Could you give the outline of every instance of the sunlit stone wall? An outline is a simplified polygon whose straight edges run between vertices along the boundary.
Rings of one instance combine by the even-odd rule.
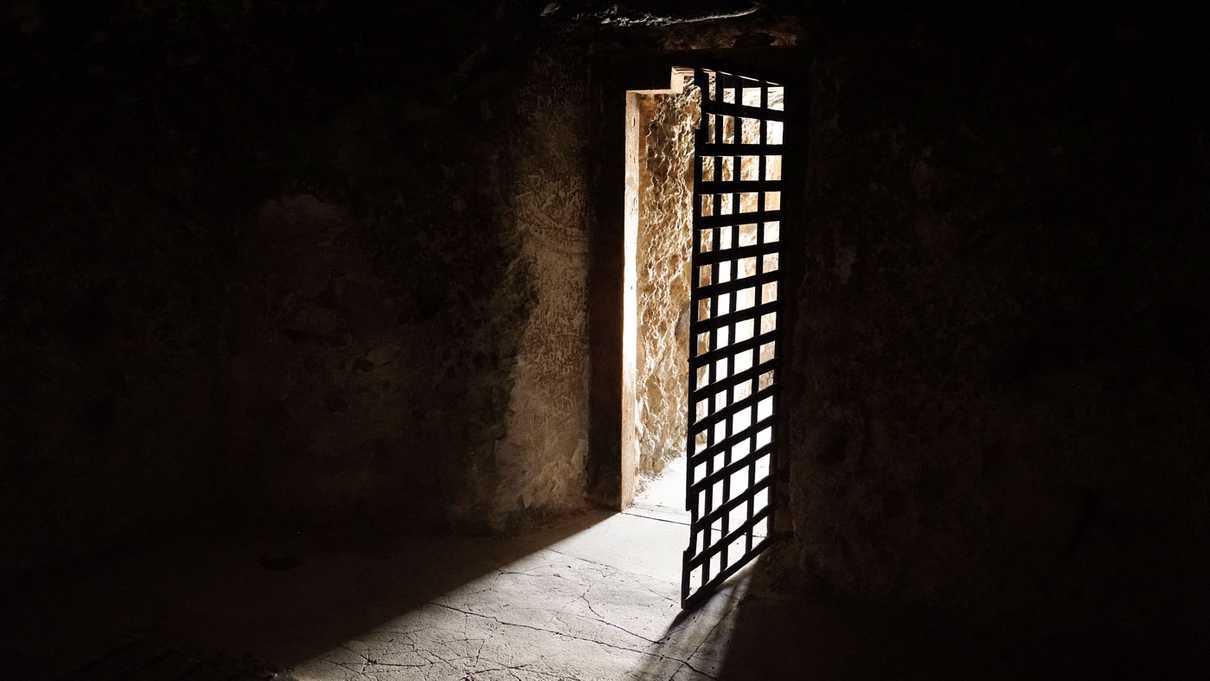
[[[638,308],[636,380],[636,438],[639,449],[639,470],[644,476],[658,473],[667,462],[683,452],[685,441],[688,319],[693,143],[700,101],[698,90],[689,86],[683,93],[640,96],[641,163],[640,218],[636,259]]]

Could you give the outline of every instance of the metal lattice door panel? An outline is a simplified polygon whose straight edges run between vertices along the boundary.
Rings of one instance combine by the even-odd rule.
[[[702,116],[695,140],[688,408],[686,506],[691,515],[690,542],[683,555],[682,605],[686,605],[730,576],[766,547],[773,521],[773,475],[776,450],[775,416],[778,410],[779,259],[780,253],[783,140],[785,116],[783,87],[770,82],[707,69],[696,69],[694,79],[702,94]]]

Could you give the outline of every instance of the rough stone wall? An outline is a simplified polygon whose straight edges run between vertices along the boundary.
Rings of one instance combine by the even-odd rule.
[[[839,28],[813,67],[807,225],[799,235],[806,272],[798,291],[793,370],[803,391],[791,399],[791,504],[802,565],[847,593],[925,600],[983,613],[1030,612],[1052,615],[1096,612],[1097,625],[1142,631],[1159,622],[1175,627],[1203,601],[1210,467],[1204,454],[1210,435],[1207,285],[1197,256],[1206,248],[1208,140],[1204,107],[1180,95],[1187,60],[1172,46],[1184,44],[1137,28],[1097,25],[1045,32],[1026,27],[977,37],[935,28],[865,33]]]
[[[684,454],[687,400],[688,325],[692,215],[693,137],[699,116],[700,92],[690,85],[681,93],[646,95],[638,97],[642,132],[639,219],[636,254],[637,330],[636,359],[636,439],[639,449],[640,474],[657,475],[668,461]]]
[[[423,527],[446,521],[449,513],[478,513],[483,523],[495,482],[490,456],[495,438],[500,437],[511,374],[509,350],[493,345],[519,333],[525,320],[526,282],[506,266],[512,249],[497,240],[466,248],[452,235],[399,230],[411,237],[404,243],[367,244],[374,221],[354,218],[346,204],[298,193],[265,201],[255,227],[244,234],[228,391],[229,459],[241,473],[228,481],[236,501],[250,511],[304,525],[345,522],[358,517],[388,526],[405,522]],[[398,212],[385,219],[395,227],[413,226]],[[465,306],[455,303],[453,296],[465,296]],[[433,227],[457,225],[434,220]]]
[[[515,172],[513,234],[522,247],[518,258],[511,266],[529,271],[534,298],[518,342],[514,380],[509,397],[506,435],[495,443],[495,461],[501,473],[493,508],[496,525],[525,510],[555,511],[582,506],[584,500],[588,430],[588,361],[587,308],[588,240],[585,221],[585,172],[587,101],[575,54],[551,53],[536,58],[519,97],[521,128],[514,143]]]
[[[307,524],[363,519],[382,526],[503,528],[526,515],[582,505],[586,427],[585,283],[581,151],[576,127],[582,119],[567,60],[534,51],[528,64],[506,64],[489,91],[470,101],[418,101],[394,90],[353,101],[314,134],[327,143],[314,193],[281,195],[263,203],[257,228],[246,233],[238,349],[232,363],[230,422],[233,464],[247,460],[255,472],[238,496],[252,508]],[[352,196],[335,189],[352,184]]]
[[[396,527],[504,527],[515,517],[582,504],[586,386],[581,125],[588,109],[578,93],[585,65],[536,33],[539,11],[516,3],[416,3],[372,9],[317,3],[157,3],[66,14],[33,1],[3,19],[5,93],[20,105],[6,111],[3,222],[13,231],[1,253],[4,357],[2,538],[17,571],[110,546],[219,523],[366,523]]]

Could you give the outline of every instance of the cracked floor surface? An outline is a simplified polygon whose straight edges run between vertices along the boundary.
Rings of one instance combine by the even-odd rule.
[[[563,680],[698,681],[706,679],[926,678],[905,672],[920,666],[922,651],[938,651],[967,678],[1001,678],[967,637],[941,636],[937,629],[877,611],[788,596],[770,588],[769,571],[758,562],[740,572],[696,611],[682,614],[679,607],[679,568],[686,527],[666,519],[629,512],[621,514],[589,513],[513,537],[437,537],[385,540],[368,536],[183,539],[160,549],[88,566],[7,598],[0,609],[21,626],[0,641],[6,679],[45,679],[276,679],[280,681],[532,681]],[[182,676],[162,669],[186,668]]]
[[[508,680],[569,679],[657,679],[661,681],[717,678],[719,660],[707,649],[709,636],[734,604],[740,580],[730,586],[710,606],[679,619],[679,559],[684,530],[677,524],[621,513],[536,550],[424,602],[416,608],[330,650],[294,665],[288,672],[297,680],[406,679]]]
[[[156,641],[142,648],[181,644],[212,655],[249,657],[279,670],[277,678],[323,681],[421,679],[468,681],[550,679],[656,679],[663,681],[718,678],[721,657],[710,642],[737,602],[745,580],[737,578],[701,609],[680,618],[679,567],[685,528],[679,524],[631,514],[590,513],[512,538],[432,537],[385,543],[370,540],[262,539],[183,540],[163,549],[115,561],[8,604],[28,624],[12,643],[11,659],[26,663],[28,678],[77,678],[132,639]]]

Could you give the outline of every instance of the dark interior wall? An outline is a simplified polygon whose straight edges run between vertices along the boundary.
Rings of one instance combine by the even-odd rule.
[[[34,3],[13,9],[4,27],[6,120],[3,138],[3,325],[4,384],[2,461],[4,569],[23,570],[53,556],[62,559],[126,537],[137,541],[150,525],[175,526],[211,493],[213,468],[202,454],[222,444],[216,422],[228,319],[223,274],[249,177],[245,167],[229,158],[257,132],[214,96],[228,86],[187,66],[192,49],[162,39],[163,21],[120,39],[106,32],[121,26],[119,18],[68,17]]]
[[[358,522],[407,527],[507,525],[518,513],[575,507],[582,496],[584,363],[540,361],[550,343],[574,358],[585,324],[557,307],[583,301],[581,149],[576,143],[578,59],[537,38],[538,12],[522,3],[408,3],[392,9],[344,8],[324,3],[165,3],[87,8],[36,2],[13,8],[4,25],[6,105],[2,271],[4,381],[2,462],[5,569],[23,570],[128,541],[139,542],[201,525],[258,522],[296,526]],[[564,405],[571,416],[549,416],[550,405]]]
[[[813,83],[805,231],[792,380],[799,392],[787,405],[792,421],[790,501],[801,562],[808,572],[849,593],[933,602],[984,614],[1028,613],[1061,628],[1064,613],[1128,630],[1189,616],[1204,602],[1208,503],[1208,299],[1204,264],[1210,165],[1205,108],[1189,90],[1192,42],[1136,21],[1049,25],[952,26],[905,22],[892,26],[820,23]]]

